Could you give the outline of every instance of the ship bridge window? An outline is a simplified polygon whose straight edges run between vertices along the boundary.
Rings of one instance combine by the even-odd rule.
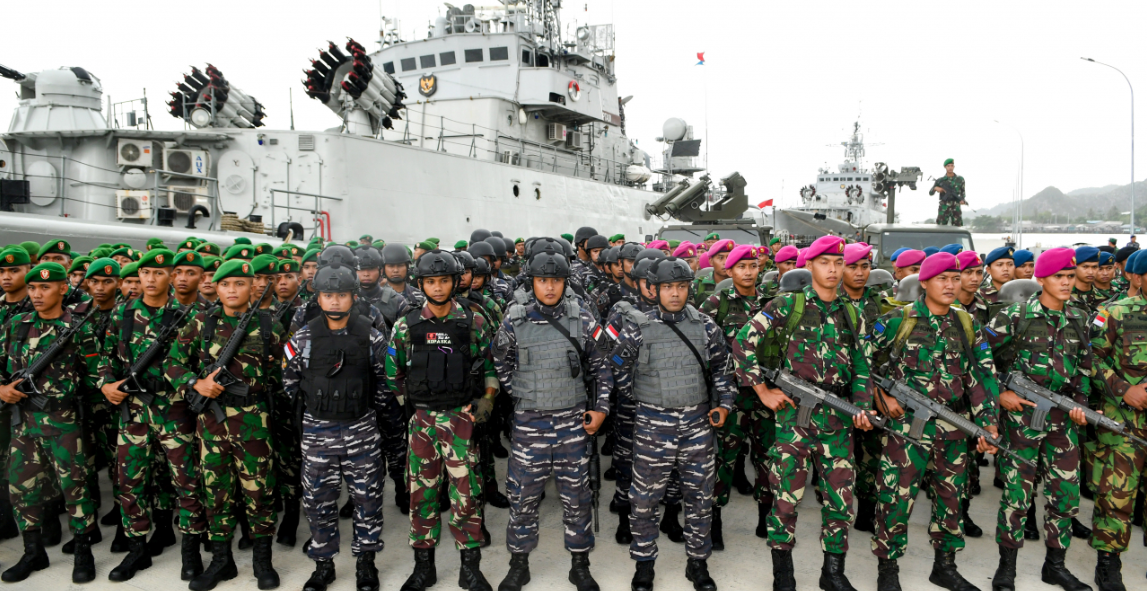
[[[491,61],[504,61],[508,60],[508,47],[492,47],[489,51]]]
[[[434,68],[436,65],[435,55],[431,54],[429,55],[420,56],[419,60],[421,68],[425,69],[428,68]]]
[[[416,62],[415,58],[404,58],[400,60],[400,62],[403,72],[417,69]]]
[[[545,54],[539,53],[536,58],[536,66],[544,68],[549,67],[550,63],[549,56]]]
[[[533,54],[527,49],[522,49],[522,62],[524,65],[531,66],[533,65],[533,60],[532,58]]]
[[[456,57],[454,51],[447,52],[443,52],[439,54],[439,60],[441,65],[444,66],[452,65],[456,63]]]
[[[386,62],[383,64],[383,68],[386,73],[393,75],[395,72],[394,62]]]
[[[479,62],[483,62],[483,50],[480,48],[476,49],[468,49],[464,51],[465,62],[468,63]]]

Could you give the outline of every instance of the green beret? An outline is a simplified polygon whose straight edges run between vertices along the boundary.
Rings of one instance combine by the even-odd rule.
[[[46,262],[39,264],[26,274],[24,279],[25,283],[42,282],[61,282],[66,280],[67,273],[63,266],[58,263],[52,262]]]
[[[945,167],[950,164],[954,164],[954,160],[951,158],[949,158],[945,160],[943,166],[945,166]]]
[[[69,275],[70,274],[77,271],[84,271],[85,273],[90,265],[95,259],[87,255],[74,258],[68,270]]]
[[[40,246],[38,243],[30,241],[27,241],[20,243],[20,247],[26,251],[30,257],[36,257],[38,254]]]
[[[87,267],[87,271],[85,275],[85,279],[95,277],[102,277],[119,278],[121,270],[119,263],[110,258],[100,258],[95,260]]]
[[[252,243],[250,239],[246,237],[236,237],[233,244],[238,244],[251,245]]]
[[[249,244],[243,244],[237,243],[226,250],[222,257],[226,261],[233,259],[240,259],[250,261],[254,256],[254,247]]]
[[[97,249],[106,248],[110,249],[112,245],[109,243],[102,243],[96,246]]]
[[[11,267],[31,264],[29,253],[23,248],[19,246],[13,246],[0,251],[0,267]]]
[[[291,273],[298,273],[301,268],[301,264],[292,259],[288,258],[279,260],[277,268],[277,272],[280,274]]]
[[[440,242],[440,239],[435,237],[431,237],[426,239],[426,242],[430,242],[437,246]]]
[[[54,239],[47,242],[38,249],[38,256],[42,256],[46,254],[62,254],[71,257],[71,248],[68,242],[63,240]]]
[[[279,259],[273,255],[267,254],[261,254],[251,259],[251,265],[253,274],[258,275],[267,275],[277,273],[277,266]]]
[[[386,244],[384,240],[376,240],[372,242],[371,246],[381,250]]]
[[[359,240],[365,240],[369,242],[373,242],[374,241],[373,237],[369,234],[365,234],[361,236],[360,236]]]
[[[468,246],[468,240],[460,240],[455,243],[454,248],[456,250],[465,250]]]
[[[720,236],[718,233],[714,232],[709,234],[705,237],[705,240],[720,240]]]
[[[250,261],[238,259],[233,259],[225,262],[216,270],[212,280],[215,284],[227,278],[240,277],[253,277],[252,266]]]
[[[174,264],[175,253],[167,249],[158,248],[146,252],[138,262],[138,268],[172,268]]]
[[[175,266],[192,266],[201,268],[205,268],[204,259],[200,253],[196,251],[185,251],[175,255]]]
[[[80,257],[81,255],[79,252],[75,251],[70,251],[70,257],[73,259]]]
[[[568,233],[564,233],[560,235],[560,236],[567,241],[571,243],[572,243],[574,239],[574,235]]]
[[[274,248],[273,246],[267,243],[261,243],[254,246],[255,250],[255,255],[270,254],[273,252]]]
[[[146,245],[146,250],[151,250],[158,247],[164,247],[164,243],[161,239],[153,237],[147,240]],[[181,246],[186,246],[186,242]]]
[[[524,239],[521,237],[519,237],[515,239],[514,244],[524,243]]]
[[[429,251],[437,249],[437,245],[427,241],[423,241],[416,244],[416,248]]]
[[[299,246],[291,245],[283,245],[274,250],[272,254],[281,259],[291,259],[300,252]]]
[[[220,246],[214,243],[209,242],[205,242],[200,244],[194,248],[195,251],[203,255],[212,255],[217,256],[221,254],[222,250]]]
[[[609,239],[609,242],[615,242],[619,240],[621,240],[625,238],[624,234],[614,234],[616,235],[612,235]]]
[[[677,240],[669,240],[668,243],[671,249],[675,249],[680,245],[681,241]]]
[[[107,256],[111,257],[120,256],[124,256],[135,260],[135,251],[130,247],[119,247],[114,250]]]
[[[308,249],[303,255],[301,262],[301,264],[316,261],[316,258],[320,251],[319,249]]]
[[[178,245],[178,249],[194,250],[198,248],[203,243],[196,239],[192,238],[188,238],[183,241]]]
[[[120,278],[125,279],[133,277],[138,277],[138,262],[133,262],[123,266],[120,271]]]
[[[782,240],[778,237],[773,237],[768,243],[769,246],[773,246],[772,245],[780,242]]]
[[[210,255],[202,257],[205,272],[213,272],[217,270],[224,261],[219,257]]]
[[[102,248],[97,248],[90,252],[90,256],[96,259],[109,257],[112,251],[111,247],[100,247]]]
[[[117,243],[112,245],[111,246],[112,250],[114,250],[122,248],[128,248],[132,246],[126,243]]]

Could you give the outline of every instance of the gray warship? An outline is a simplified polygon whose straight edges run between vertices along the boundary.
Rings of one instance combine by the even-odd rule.
[[[182,130],[156,131],[147,100],[106,105],[99,78],[86,68],[68,67],[26,74],[0,65],[0,75],[16,83],[20,99],[7,131],[0,138],[0,231],[7,242],[67,237],[79,251],[103,242],[140,242],[153,235],[175,242],[190,234],[227,244],[243,234],[302,239],[315,235],[344,240],[368,233],[406,244],[431,236],[467,236],[477,227],[502,228],[520,235],[556,235],[583,224],[639,237],[656,233],[662,221],[650,217],[645,206],[681,184],[671,170],[651,184],[650,156],[626,135],[625,108],[631,97],[619,96],[612,25],[578,26],[563,37],[558,0],[505,1],[498,8],[451,7],[431,25],[425,39],[402,40],[396,21],[387,18],[374,52],[356,41],[328,42],[304,66],[306,95],[330,108],[335,127],[322,131],[266,128],[264,106],[224,75],[226,64],[190,68],[174,88],[166,110],[181,121]],[[695,187],[678,205],[696,208],[714,195],[707,178],[689,184]]]

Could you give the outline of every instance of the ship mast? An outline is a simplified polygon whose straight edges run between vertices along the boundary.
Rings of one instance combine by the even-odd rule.
[[[860,163],[865,154],[863,138],[859,131],[859,122],[854,122],[854,130],[850,140],[841,143],[845,148],[845,154],[846,162]]]

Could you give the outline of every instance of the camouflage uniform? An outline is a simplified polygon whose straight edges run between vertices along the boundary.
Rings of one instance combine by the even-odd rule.
[[[597,284],[590,294],[590,301],[597,309],[597,317],[605,319],[609,317],[609,312],[616,303],[622,299],[622,288],[620,284],[615,281],[603,277],[601,281]]]
[[[372,405],[360,418],[342,420],[317,418],[306,405],[301,386],[311,362],[313,339],[311,327],[306,326],[290,338],[286,346],[283,385],[288,399],[297,402],[302,411],[302,433],[301,437],[303,504],[311,530],[312,541],[307,552],[311,560],[332,560],[339,552],[338,501],[341,488],[340,480],[346,480],[355,509],[351,550],[355,556],[365,552],[381,552],[384,544],[381,536],[383,519],[381,507],[384,489],[381,437],[375,408],[382,408],[391,396],[386,389],[385,355],[387,335],[369,328],[369,351],[367,359],[373,376],[374,391]],[[335,337],[349,334],[346,328],[331,332]]]
[[[1062,312],[1047,309],[1040,303],[1038,294],[1032,296],[1024,303],[1013,304],[996,314],[986,332],[1001,371],[1019,371],[1040,385],[1056,392],[1073,391],[1077,402],[1086,405],[1093,361],[1084,313],[1068,305]],[[1067,549],[1071,539],[1071,520],[1078,513],[1079,495],[1079,429],[1063,410],[1053,408],[1047,416],[1044,430],[1037,431],[1031,428],[1032,408],[1026,405],[1021,413],[1001,410],[1003,427],[1010,449],[1022,457],[1041,465],[1047,500],[1045,522],[1047,547]],[[1033,503],[1037,469],[1009,458],[1001,461],[1001,476],[1005,483],[997,523],[997,543],[1008,548],[1021,548],[1028,507]]]
[[[1073,286],[1070,305],[1077,307],[1088,315],[1094,315],[1097,311],[1098,307],[1105,301],[1111,297],[1104,292],[1094,287],[1086,291],[1080,290],[1077,286]]]
[[[638,400],[634,422],[633,477],[629,498],[632,509],[630,520],[633,537],[629,555],[636,561],[651,561],[657,558],[658,517],[657,508],[675,469],[680,474],[684,503],[686,555],[691,559],[708,560],[712,546],[710,534],[715,474],[715,452],[714,431],[709,422],[712,395],[716,395],[719,407],[732,409],[736,392],[734,375],[725,373],[729,358],[723,333],[710,318],[689,306],[674,314],[655,309],[642,313],[633,311],[624,315],[622,327],[616,338],[610,365],[616,385],[632,384],[634,398]],[[674,322],[688,336],[708,366],[702,369],[688,350],[679,355],[682,342],[670,333],[672,340],[656,338],[644,349],[646,339],[668,331],[655,326]],[[673,392],[691,389],[670,405],[641,401],[645,396],[671,401],[667,396],[649,395],[657,384],[674,385]],[[680,375],[659,367],[665,360],[677,362]],[[707,387],[702,371],[712,371],[712,385]]]
[[[539,522],[538,509],[546,482],[552,472],[562,504],[566,549],[571,552],[586,552],[594,547],[594,536],[591,530],[591,492],[588,481],[588,446],[597,444],[586,432],[583,423],[587,383],[596,385],[592,409],[608,414],[612,374],[605,361],[605,352],[598,349],[594,337],[599,329],[591,314],[579,309],[579,318],[571,318],[569,303],[562,301],[555,307],[544,306],[535,300],[525,306],[513,305],[494,342],[493,357],[499,380],[507,393],[513,397],[516,379],[523,395],[529,389],[528,398],[516,397],[506,492],[511,502],[507,534],[507,548],[512,553],[530,553],[537,547]],[[547,316],[568,329],[576,322],[576,329],[569,331],[581,348],[583,373],[588,367],[588,374],[570,378],[566,352],[574,349],[556,329],[549,329],[558,340],[556,348],[540,341],[522,348],[517,333],[526,324],[548,327]],[[536,401],[543,395],[568,384],[562,378],[568,378],[581,400],[571,407],[551,408]],[[556,360],[561,378],[546,376],[548,360]]]
[[[290,328],[285,334],[289,335],[293,334],[305,326],[308,322],[321,315],[321,310],[316,297],[305,301],[304,305],[295,308],[290,324]],[[370,317],[373,328],[388,334],[391,326],[378,308],[364,299],[355,304],[355,309],[361,313]]]
[[[582,260],[576,257],[570,264],[570,275],[576,278],[577,282],[588,292],[592,292],[593,288],[598,280],[599,274],[593,264]]]
[[[853,431],[856,469],[855,497],[866,502],[874,502],[876,497],[880,460],[883,449],[883,431],[876,429],[866,431],[856,429]],[[865,326],[869,329],[874,326],[880,315],[884,303],[885,293],[874,286],[865,287],[860,299],[851,299],[842,288],[839,293],[845,297],[849,297],[864,318]]]
[[[429,549],[436,546],[441,527],[438,508],[438,492],[441,479],[448,478],[450,487],[451,515],[449,525],[458,549],[478,548],[483,538],[481,531],[481,513],[478,502],[482,490],[473,469],[477,462],[476,449],[470,444],[475,425],[468,411],[469,403],[442,410],[419,407],[422,403],[411,400],[415,410],[408,426],[409,440],[408,447],[407,480],[411,496],[410,517],[411,522],[410,545],[417,549]],[[409,364],[416,347],[411,329],[411,321],[420,319],[420,323],[436,327],[470,317],[467,359],[482,360],[482,375],[475,378],[484,388],[498,388],[498,383],[492,362],[488,358],[489,342],[482,317],[469,314],[455,302],[450,312],[442,318],[436,318],[428,306],[399,319],[395,326],[386,359],[387,380],[391,391],[402,397],[407,396]],[[426,335],[443,336],[445,331]]]
[[[983,298],[989,305],[999,304],[999,288],[996,288],[989,278],[985,282],[983,286],[978,290],[977,294]]]
[[[146,404],[136,396],[129,397],[111,410],[120,426],[117,436],[116,456],[118,493],[125,533],[130,537],[145,536],[151,529],[151,519],[145,507],[149,484],[156,489],[159,477],[170,478],[179,499],[179,530],[186,534],[199,534],[205,531],[206,523],[200,499],[200,481],[197,465],[196,419],[182,395],[173,391],[164,374],[165,351],[139,378],[140,385],[155,395],[150,404]],[[181,311],[180,303],[171,297],[164,308],[151,309],[138,299],[116,308],[112,314],[104,338],[104,350],[99,362],[99,387],[117,381],[126,375],[133,361],[151,346],[158,334],[177,319]],[[154,473],[153,467],[157,460],[166,464],[168,469],[161,474]],[[128,420],[122,422],[124,404],[127,410]],[[192,310],[185,319],[197,313]]]
[[[275,481],[277,485],[276,493],[280,501],[298,501],[301,497],[301,469],[302,457],[300,446],[298,426],[291,397],[281,388],[276,388],[271,394],[274,399],[271,410],[272,448],[274,463]],[[281,327],[285,334],[290,335],[290,326],[296,310],[304,307],[307,303],[297,294],[287,306],[282,306],[283,302],[277,300],[270,309],[279,313],[272,313],[272,322]]]
[[[378,309],[386,319],[389,326],[393,326],[397,319],[409,312],[412,308],[408,300],[390,287],[375,284],[368,290],[360,289],[359,297],[368,301]]]
[[[210,541],[227,543],[232,537],[236,521],[233,495],[241,492],[252,538],[274,535],[275,515],[270,497],[275,488],[272,466],[270,411],[271,398],[281,379],[281,359],[286,332],[264,312],[258,312],[247,326],[246,337],[226,368],[250,388],[245,400],[222,393],[197,419],[197,434],[201,442],[200,468],[204,479],[203,502],[207,513]],[[221,306],[197,315],[181,329],[171,348],[166,375],[178,394],[186,398],[192,391],[188,384],[198,371],[208,368],[236,329],[240,317],[227,316]],[[208,339],[205,333],[210,324],[215,324],[214,334]],[[221,422],[215,415],[216,405],[225,417]]]
[[[966,196],[965,181],[962,176],[956,175],[942,177],[938,183],[946,190],[940,196],[936,223],[940,225],[962,226],[962,212],[959,206]],[[935,194],[935,188],[929,190],[929,195]]]
[[[26,297],[15,302],[10,302],[6,297],[0,296],[0,331],[6,330],[16,316],[33,310],[30,299]],[[0,410],[0,466],[7,467],[12,433],[12,428],[6,427],[10,425],[12,409],[6,406]],[[0,471],[0,490],[8,490],[8,472],[6,468]],[[114,438],[112,448],[114,449]]]
[[[772,300],[738,332],[734,349],[740,382],[752,386],[766,384],[760,364],[771,364],[777,360],[757,359],[770,342],[780,347],[781,368],[803,379],[852,402],[862,409],[870,407],[870,394],[867,389],[869,348],[862,335],[866,333],[864,318],[858,314],[854,321],[849,312],[855,310],[847,299],[838,297],[830,302],[822,301],[811,284],[800,294],[783,294]],[[776,414],[775,443],[770,451],[770,487],[775,499],[768,521],[769,547],[789,551],[794,547],[797,513],[809,476],[809,463],[815,464],[820,478],[818,485],[823,494],[821,547],[825,553],[842,554],[848,551],[848,525],[851,518],[855,472],[851,459],[852,454],[851,427],[852,419],[824,406],[815,411],[807,428],[796,426],[797,410],[789,406]],[[798,296],[804,299],[802,317],[791,335],[784,334],[789,317],[794,314]]]
[[[37,378],[36,386],[49,399],[44,411],[37,410],[26,400],[12,408],[13,424],[7,467],[9,491],[20,531],[39,530],[44,520],[56,517],[45,513],[44,503],[52,496],[48,489],[53,478],[58,481],[70,516],[69,527],[73,534],[89,533],[95,529],[95,504],[88,489],[89,463],[79,415],[83,410],[80,392],[95,387],[98,342],[90,324],[84,324],[48,369]],[[7,377],[29,365],[53,342],[60,332],[80,318],[65,308],[61,317],[46,320],[33,311],[17,315],[0,331],[0,368]]]
[[[998,311],[1000,303],[990,304],[980,292],[974,292],[971,304],[965,305],[957,298],[953,306],[969,313],[975,321],[983,327],[987,327],[992,318],[992,311]],[[969,452],[971,456],[971,460],[968,465],[968,472],[967,485],[965,489],[965,499],[971,499],[972,491],[980,489],[980,476],[979,461],[984,456],[975,450],[977,442],[970,438],[969,443]],[[996,473],[1000,472],[997,467]]]
[[[705,277],[697,277],[693,282],[693,301],[691,302],[694,306],[699,308],[708,298],[715,291],[716,283],[712,275]]]
[[[984,427],[996,424],[996,402],[998,387],[993,371],[987,372],[985,368],[994,368],[984,332],[978,324],[973,324],[975,340],[965,345],[967,337],[955,309],[942,316],[933,316],[921,298],[904,309],[886,314],[875,324],[870,336],[876,358],[897,354],[899,360],[877,369],[891,379],[904,380],[906,384],[967,416],[969,403],[975,422]],[[956,552],[964,547],[960,497],[966,485],[968,457],[968,437],[946,422],[934,420],[926,424],[920,446],[902,437],[907,433],[912,414],[907,411],[901,420],[887,422],[876,516],[876,531],[872,540],[873,553],[880,558],[897,559],[903,555],[907,544],[908,522],[926,465],[931,464],[933,499],[929,530],[934,548],[945,553]],[[906,312],[916,323],[900,352],[889,351]]]

